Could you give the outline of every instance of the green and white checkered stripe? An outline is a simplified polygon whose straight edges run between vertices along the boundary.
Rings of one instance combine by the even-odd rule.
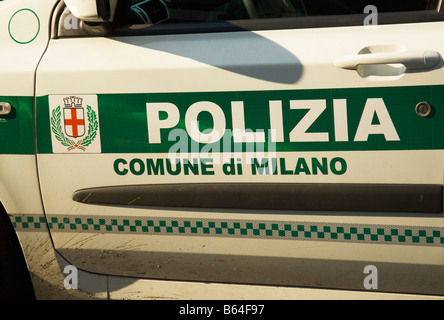
[[[46,224],[47,220],[43,216],[39,215],[10,215],[10,218],[14,228],[21,231],[26,230],[33,231],[46,228]]]
[[[406,226],[347,224],[300,222],[279,222],[244,220],[216,219],[204,219],[128,217],[58,217],[53,216],[47,221],[41,216],[11,216],[14,227],[18,230],[25,231],[35,231],[46,227],[46,223],[50,230],[54,232],[103,233],[161,235],[208,237],[220,237],[268,239],[307,240],[364,243],[416,245],[431,246],[444,246],[444,228],[434,227]]]

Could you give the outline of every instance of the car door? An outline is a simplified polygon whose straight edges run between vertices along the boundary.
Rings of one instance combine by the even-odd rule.
[[[132,7],[119,4],[112,24],[94,25],[80,22],[60,5],[50,43],[38,67],[36,79],[36,120],[38,169],[44,206],[55,247],[69,262],[86,271],[140,278],[361,290],[430,294],[444,294],[444,229],[442,208],[444,97],[443,42],[438,40],[444,29],[443,17],[437,2],[412,1],[409,5],[399,1],[390,6],[380,2],[370,8],[365,1],[312,2],[220,1],[202,3],[185,1],[167,1],[169,18],[154,25],[139,16],[154,19],[146,0]]]

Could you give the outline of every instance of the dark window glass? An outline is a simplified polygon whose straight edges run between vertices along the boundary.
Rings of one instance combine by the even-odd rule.
[[[310,16],[360,14],[364,13],[364,8],[368,5],[374,5],[379,13],[431,10],[437,10],[438,0],[373,0],[369,1],[365,0],[131,0],[120,0],[116,21],[120,24],[150,24],[150,17],[155,20],[159,11],[159,3],[167,8],[169,18],[152,22],[205,22],[248,19],[280,18]]]

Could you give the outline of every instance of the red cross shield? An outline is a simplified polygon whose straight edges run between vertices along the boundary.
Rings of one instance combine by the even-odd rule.
[[[68,107],[63,109],[65,134],[70,137],[75,138],[83,136],[85,133],[85,126],[84,109],[81,107]]]

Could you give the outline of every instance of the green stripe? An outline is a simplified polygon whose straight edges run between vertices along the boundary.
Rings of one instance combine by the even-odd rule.
[[[444,246],[444,228],[419,226],[377,225],[361,224],[318,223],[283,221],[277,222],[253,220],[207,219],[164,218],[144,217],[98,217],[94,216],[84,217],[59,217],[51,216],[48,221],[49,229],[54,232],[95,233],[163,235],[209,237],[225,237],[263,239],[305,240],[364,243],[410,245],[435,246]],[[45,219],[40,216],[11,216],[12,221],[15,228],[22,231],[31,231],[46,228]]]
[[[0,102],[7,102],[12,106],[12,111],[10,115],[0,117],[0,154],[34,154],[34,135],[33,112],[33,97],[16,97],[0,96]]]
[[[177,141],[168,141],[169,129],[162,130],[162,144],[149,144],[146,111],[146,102],[167,102],[175,104],[180,112],[180,120],[176,128],[185,129],[185,114],[190,105],[199,101],[210,101],[217,104],[224,112],[226,119],[226,129],[232,129],[231,101],[244,101],[245,127],[253,130],[264,129],[266,133],[270,129],[269,100],[281,100],[283,108],[284,130],[285,142],[276,144],[276,151],[337,151],[360,150],[431,150],[444,149],[444,86],[413,86],[411,87],[392,87],[370,88],[304,90],[258,91],[226,92],[127,94],[98,94],[101,142],[103,153],[167,153]],[[385,104],[401,141],[387,141],[382,134],[371,134],[367,142],[353,141],[367,98],[382,98]],[[289,100],[311,100],[313,99],[325,99],[328,107],[313,124],[307,132],[328,132],[330,138],[328,142],[288,142],[288,136],[293,127],[306,115],[307,110],[290,110]],[[51,153],[50,126],[49,121],[48,96],[37,98],[38,120],[38,153]],[[333,99],[347,99],[349,142],[335,142],[333,110]],[[419,117],[415,112],[415,106],[422,101],[428,102],[433,108],[432,114],[426,118]],[[199,116],[200,130],[213,127],[212,119],[206,112]]]

